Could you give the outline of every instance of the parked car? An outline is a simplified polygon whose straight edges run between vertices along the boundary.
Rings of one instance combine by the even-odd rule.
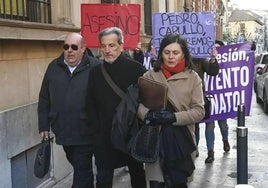
[[[259,74],[256,73],[259,72],[259,73],[263,71],[262,70],[264,67],[268,62],[268,52],[264,52],[266,53],[262,53],[256,56],[255,57],[254,75],[254,90],[256,93],[256,80],[259,75]]]
[[[258,103],[263,103],[264,112],[267,114],[268,114],[268,64],[266,64],[263,69],[259,69],[256,73],[258,76],[256,77],[255,84],[256,101]]]

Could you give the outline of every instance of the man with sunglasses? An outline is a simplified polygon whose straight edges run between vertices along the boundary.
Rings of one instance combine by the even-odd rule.
[[[94,182],[92,166],[93,146],[93,134],[96,129],[89,125],[88,117],[85,111],[85,100],[88,82],[89,72],[91,68],[97,65],[99,61],[87,53],[83,37],[79,34],[75,33],[71,33],[66,36],[63,47],[63,53],[49,64],[44,76],[39,95],[38,109],[39,133],[42,138],[49,137],[50,127],[55,136],[56,140],[56,144],[63,146],[67,159],[73,167],[74,171],[73,178],[73,188],[94,188]]]
[[[128,166],[131,179],[131,184],[132,188],[146,188],[145,174],[143,164],[135,160],[129,155],[114,149],[111,142],[110,134],[112,127],[113,116],[114,116],[116,109],[121,100],[121,98],[107,82],[102,71],[104,68],[115,84],[124,92],[126,92],[128,87],[132,84],[136,84],[139,77],[146,71],[141,64],[127,57],[122,53],[124,48],[123,47],[124,43],[121,29],[114,27],[103,29],[99,34],[100,49],[103,56],[103,63],[93,68],[89,76],[88,89],[88,93],[86,98],[90,124],[98,127],[98,131],[96,135],[97,140],[96,144],[96,148],[94,152],[95,159],[95,163],[97,167],[97,188],[112,188],[114,167],[115,168],[121,167],[126,165]]]

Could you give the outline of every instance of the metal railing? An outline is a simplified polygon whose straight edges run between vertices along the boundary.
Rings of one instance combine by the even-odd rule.
[[[33,22],[51,24],[51,1],[49,0],[0,0],[0,18],[6,19],[17,20]]]

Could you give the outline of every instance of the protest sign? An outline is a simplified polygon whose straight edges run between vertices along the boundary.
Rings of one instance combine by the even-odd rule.
[[[122,30],[124,38],[124,49],[134,49],[137,45],[140,40],[140,4],[81,4],[81,33],[85,40],[87,47],[95,48],[99,48],[98,34],[100,31],[108,27],[114,27],[114,26],[118,27]]]
[[[157,58],[157,56],[148,52],[145,52],[144,55],[144,59],[143,66],[148,70],[152,68],[153,66],[153,60],[154,62]]]
[[[245,105],[245,114],[247,117],[250,113],[254,72],[254,63],[255,59],[254,52],[250,50],[251,46],[250,42],[246,43],[242,43],[218,47],[217,46],[218,54],[217,58],[220,68],[218,76],[210,76],[206,74],[204,75],[205,91],[212,94],[214,96],[211,100],[211,115],[209,120],[205,120],[205,122],[224,119],[237,117],[238,109],[239,105]]]
[[[173,33],[180,33],[186,38],[190,52],[193,57],[199,58],[210,57],[211,51],[214,45],[215,37],[215,13],[211,12],[184,12],[180,13],[153,13],[153,44],[156,50],[156,54],[158,52],[161,40],[163,39],[166,34]]]

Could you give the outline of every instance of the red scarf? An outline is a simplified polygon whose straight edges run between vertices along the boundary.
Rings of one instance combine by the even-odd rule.
[[[170,67],[165,64],[162,64],[161,69],[162,67],[162,71],[165,76],[167,79],[173,75],[174,74],[181,72],[185,70],[185,58],[183,58],[183,59],[179,61],[175,67]]]

